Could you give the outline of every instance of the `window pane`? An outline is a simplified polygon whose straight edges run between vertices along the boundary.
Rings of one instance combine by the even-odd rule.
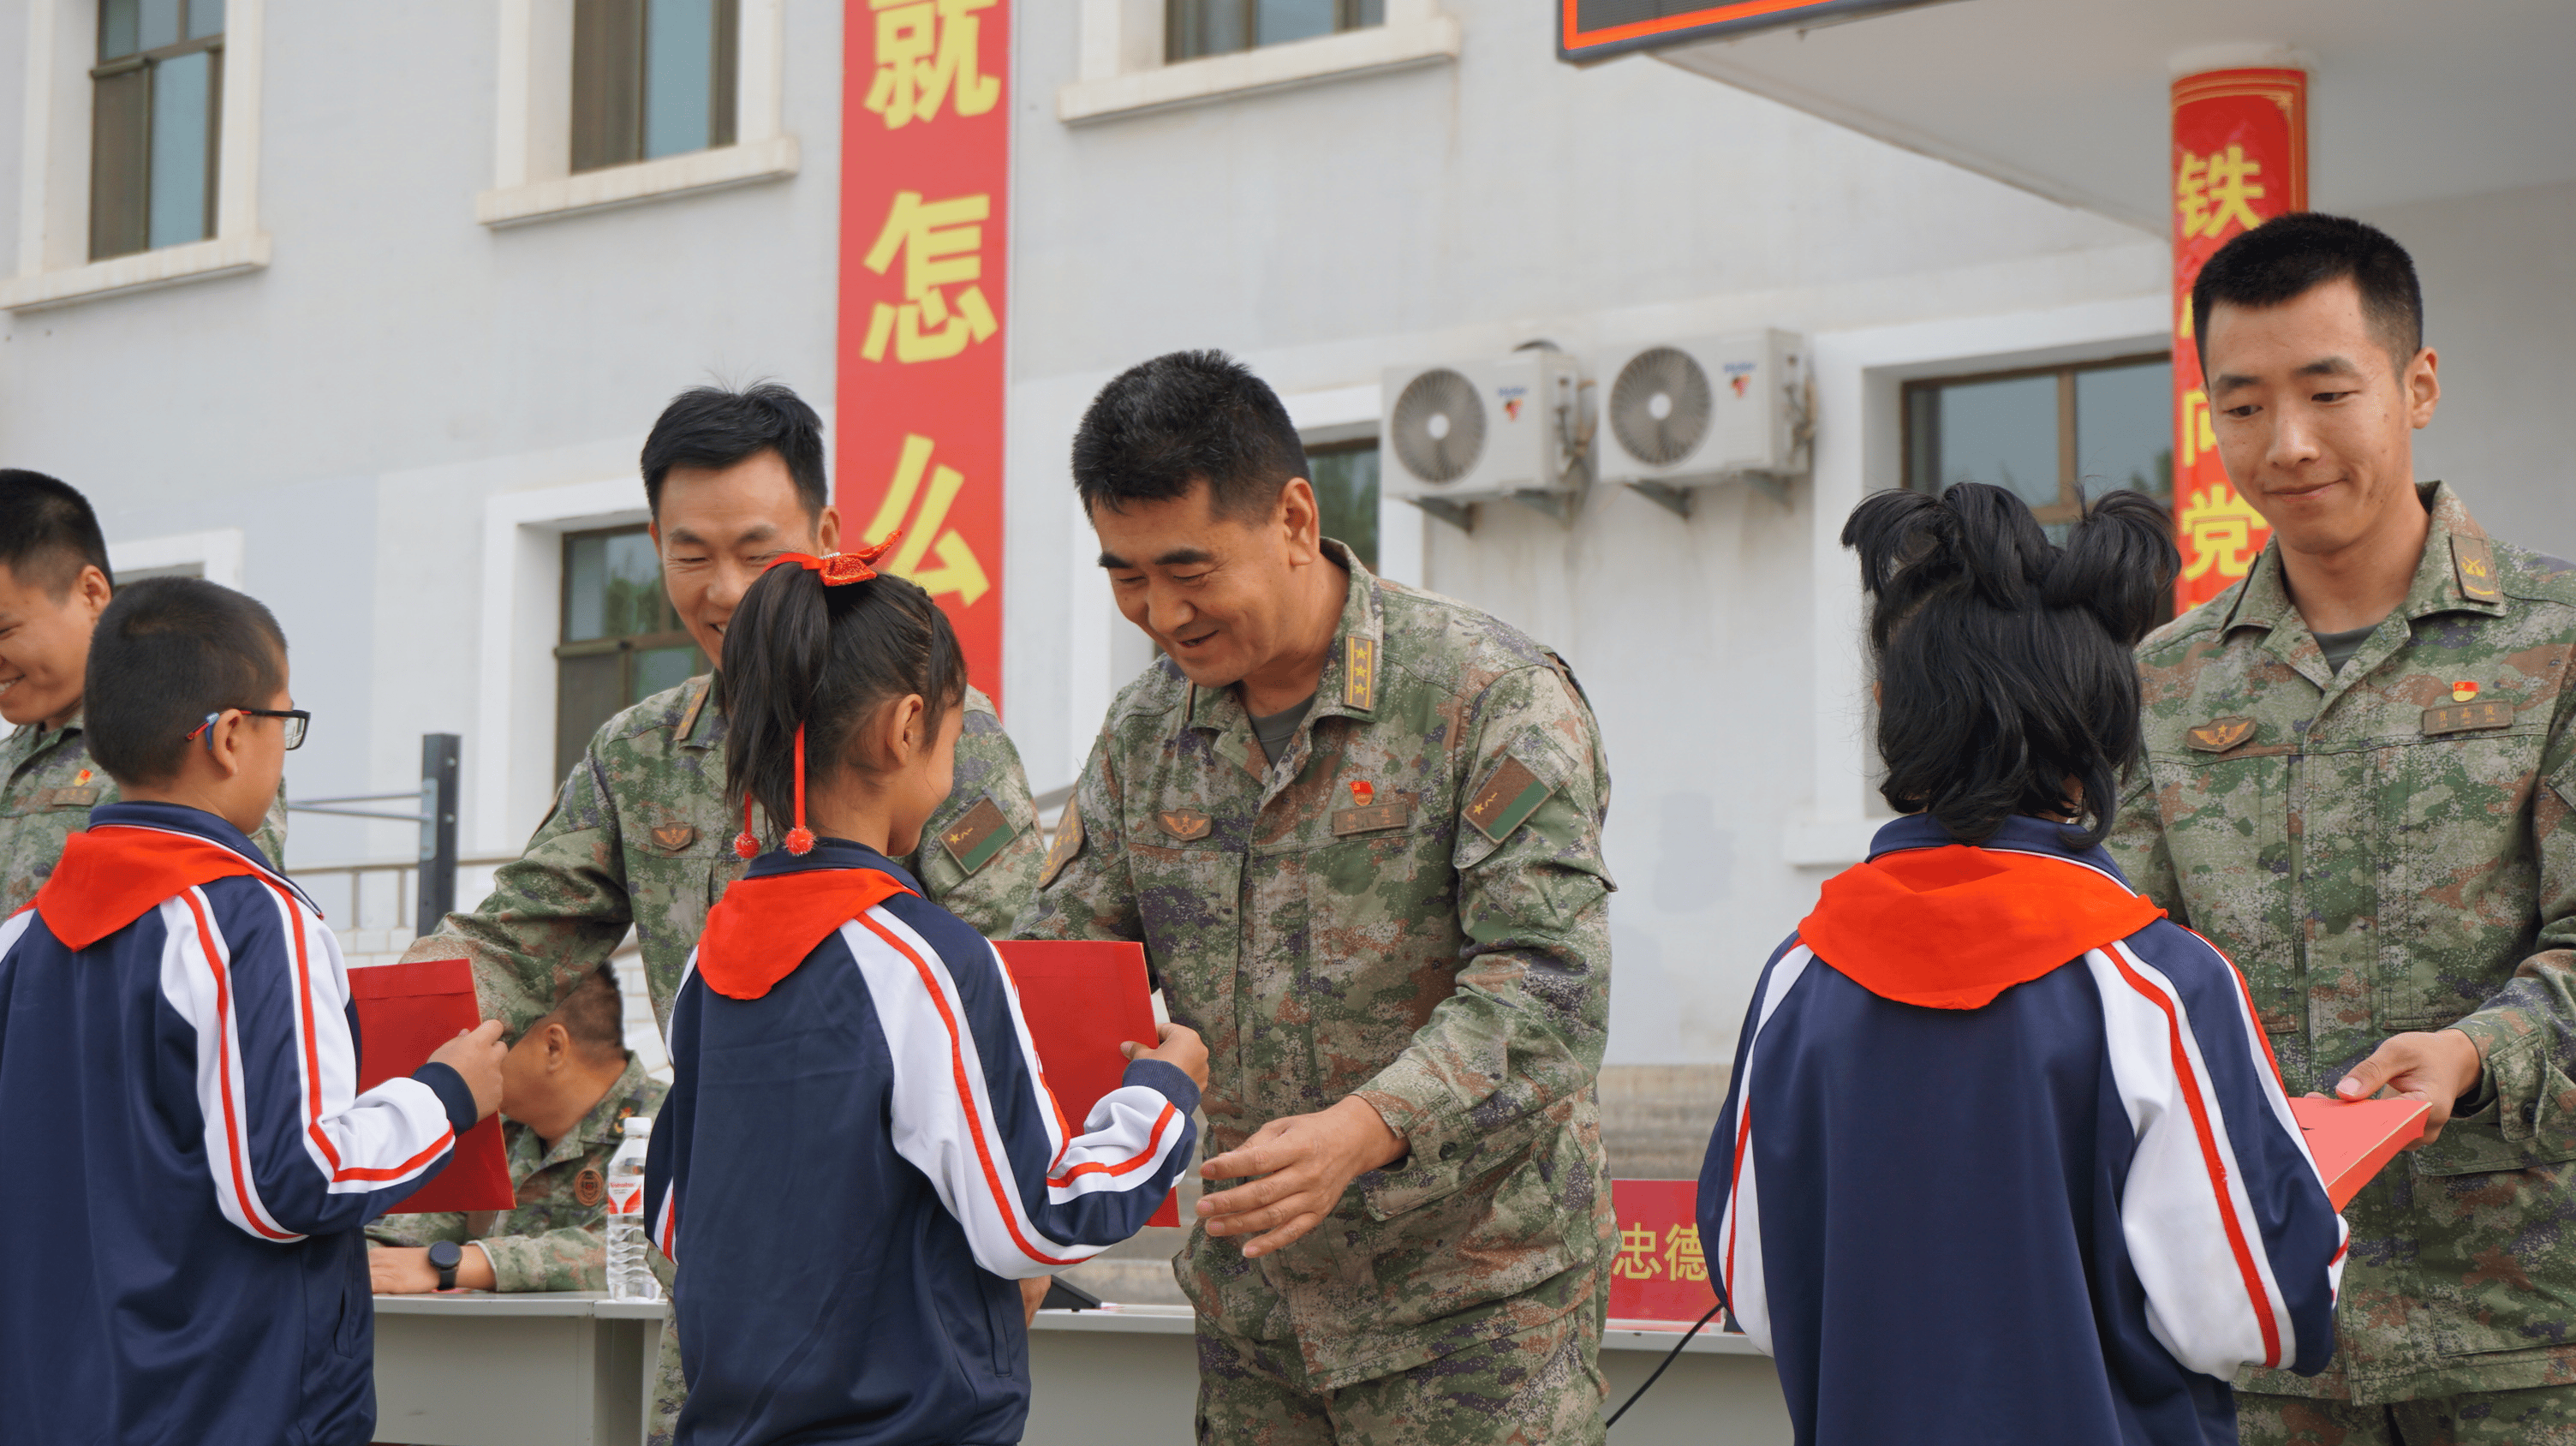
[[[1384,0],[1359,0],[1355,7],[1354,28],[1380,25],[1384,24]]]
[[[1316,493],[1323,535],[1347,543],[1362,563],[1374,571],[1378,564],[1379,452],[1374,442],[1362,446],[1318,451],[1309,454],[1309,480]]]
[[[142,49],[149,50],[176,43],[181,37],[180,13],[182,0],[141,0],[139,44]]]
[[[1334,0],[1258,0],[1255,44],[1269,45],[1334,33],[1337,6]]]
[[[563,637],[566,642],[592,641],[608,635],[605,625],[607,581],[607,537],[593,535],[566,539],[566,597]]]
[[[2034,507],[2053,506],[2059,501],[2056,375],[2044,375],[1940,387],[1938,391],[1935,488],[1968,480],[2008,487]]]
[[[149,246],[147,184],[149,157],[148,101],[151,78],[149,69],[140,67],[94,82],[89,256],[95,261],[140,252]]]
[[[624,656],[616,651],[588,656],[562,659],[558,662],[556,777],[560,781],[578,763],[592,735],[604,723],[627,705],[622,686]]]
[[[634,672],[630,705],[667,689],[677,686],[705,669],[697,647],[684,645],[638,651],[634,656]]]
[[[649,535],[639,531],[608,536],[605,541],[605,575],[604,636],[636,636],[660,630],[664,594],[657,557]]]
[[[713,39],[713,0],[648,0],[645,91],[645,157],[652,158],[705,149],[709,142]]]
[[[156,248],[201,240],[206,237],[209,187],[213,55],[203,50],[156,63],[152,68],[149,245]]]
[[[188,0],[188,33],[191,38],[203,38],[221,34],[224,28],[225,0]]]
[[[99,60],[106,61],[135,53],[138,49],[139,0],[101,0]]]
[[[575,0],[570,169],[577,173],[641,159],[644,22],[644,0]]]
[[[2171,367],[2168,360],[2131,366],[2079,372],[2075,376],[2078,474],[2090,496],[2121,488],[2139,491],[2170,504],[2172,481]]]
[[[1248,48],[1247,20],[1249,0],[1168,0],[1167,59],[1174,61],[1239,51]]]

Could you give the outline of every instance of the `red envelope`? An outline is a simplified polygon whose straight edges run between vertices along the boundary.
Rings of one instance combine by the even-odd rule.
[[[1020,996],[1023,1014],[1038,1052],[1044,1076],[1068,1123],[1078,1131],[1093,1105],[1121,1084],[1127,1063],[1119,1047],[1128,1040],[1152,1044],[1158,1037],[1143,946],[1133,942],[1012,940],[994,942]],[[1168,1196],[1147,1223],[1156,1226],[1178,1226],[1176,1196]]]
[[[415,1072],[437,1047],[481,1022],[470,965],[464,958],[354,968],[347,973],[359,1026],[358,1091]],[[460,1137],[445,1168],[387,1213],[426,1213],[513,1209],[516,1203],[501,1132],[502,1120],[497,1112]]]
[[[2420,1136],[2430,1107],[2424,1102],[2401,1099],[2347,1101],[2299,1096],[2288,1101],[2325,1183],[2331,1204],[2339,1211],[2406,1145]]]

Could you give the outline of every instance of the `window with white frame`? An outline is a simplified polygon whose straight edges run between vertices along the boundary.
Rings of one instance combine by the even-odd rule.
[[[576,173],[730,145],[735,135],[738,10],[732,0],[575,0],[569,170]]]
[[[1320,37],[1385,23],[1385,0],[1167,0],[1165,60],[1180,61]]]
[[[2143,492],[2170,507],[2172,484],[2171,382],[2170,357],[2163,353],[2102,361],[1916,380],[1904,384],[1903,428],[1906,486],[1934,494],[1960,481],[1979,481],[2003,487],[2022,497],[2042,523],[2058,527],[2077,518],[2079,498],[2122,488]]]
[[[1460,49],[1459,25],[1435,0],[1080,0],[1080,45],[1077,78],[1057,91],[1058,119],[1076,124],[1389,71],[1455,61]]]
[[[90,73],[93,95],[89,259],[100,260],[207,239],[215,232],[225,0],[101,0],[98,9],[98,64]]]

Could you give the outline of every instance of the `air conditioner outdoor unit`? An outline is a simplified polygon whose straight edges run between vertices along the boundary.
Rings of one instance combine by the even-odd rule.
[[[1393,367],[1384,372],[1381,424],[1381,484],[1387,496],[1409,501],[1455,524],[1468,525],[1467,503],[1505,498],[1526,503],[1563,519],[1585,478],[1582,467],[1588,421],[1581,363],[1560,351],[1532,349],[1491,361]]]
[[[1638,347],[1609,357],[1604,372],[1601,474],[1687,516],[1693,488],[1742,479],[1784,498],[1783,479],[1807,471],[1811,436],[1809,365],[1805,340],[1780,330]]]

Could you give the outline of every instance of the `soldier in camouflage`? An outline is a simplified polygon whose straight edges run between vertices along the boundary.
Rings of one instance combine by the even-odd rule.
[[[2388,1088],[2432,1105],[2428,1137],[2352,1201],[2334,1364],[2312,1380],[2257,1370],[2238,1380],[2243,1440],[2271,1443],[2576,1443],[2576,1249],[2566,1232],[2576,1168],[2576,730],[2576,569],[2488,539],[2449,486],[2413,483],[2410,431],[2430,421],[2439,392],[2410,263],[2394,241],[2355,222],[2300,214],[2249,231],[2207,263],[2194,301],[2219,443],[2230,478],[2275,530],[2243,580],[2141,645],[2148,762],[2133,776],[2109,847],[2133,883],[2237,961],[2289,1088],[2358,1098]]]
[[[442,1239],[468,1246],[455,1274],[458,1287],[499,1291],[605,1291],[606,1169],[623,1139],[622,1124],[628,1116],[654,1117],[666,1090],[622,1044],[622,1002],[612,967],[603,963],[516,1043],[502,1065],[503,1136],[517,1208],[507,1212],[392,1214],[368,1228],[371,1273],[378,1294],[418,1293],[438,1288],[425,1247]]]
[[[0,918],[23,908],[50,875],[70,834],[85,829],[92,806],[120,799],[116,784],[89,758],[81,709],[90,636],[113,591],[104,538],[89,504],[75,489],[47,475],[16,469],[0,469],[0,716],[18,727],[0,745]],[[282,792],[255,841],[271,862],[282,866],[285,823]]]
[[[1609,953],[1601,830],[1610,783],[1595,721],[1562,661],[1512,627],[1460,603],[1376,578],[1341,543],[1323,540],[1298,438],[1270,388],[1220,354],[1186,352],[1147,363],[1109,384],[1082,425],[1074,467],[1120,607],[1165,653],[1117,698],[1058,831],[1036,905],[1014,931],[1027,937],[1142,940],[1174,1019],[1200,1030],[1210,1045],[1206,1178],[1238,1184],[1208,1193],[1176,1273],[1198,1313],[1201,1442],[1573,1442],[1601,1440],[1599,1340],[1615,1238],[1594,1087],[1606,1031]]]
[[[520,857],[497,871],[492,893],[474,912],[449,914],[437,934],[415,941],[405,959],[469,958],[484,1015],[521,1031],[574,981],[607,958],[631,927],[637,936],[654,1013],[663,1023],[710,906],[748,865],[731,846],[746,820],[724,804],[724,712],[720,676],[710,673],[645,699],[601,726]],[[784,552],[830,553],[839,545],[839,519],[825,488],[820,418],[788,388],[770,382],[739,393],[703,386],[674,399],[648,436],[641,465],[667,592],[681,619],[707,657],[720,659],[725,626],[748,585]],[[1032,897],[1042,853],[1035,807],[1019,758],[984,692],[969,688],[951,798],[926,827],[921,851],[904,862],[936,901],[983,932],[999,933]],[[653,1440],[666,1442],[684,1394],[674,1332],[666,1330]],[[757,851],[774,849],[788,822],[761,819]]]

